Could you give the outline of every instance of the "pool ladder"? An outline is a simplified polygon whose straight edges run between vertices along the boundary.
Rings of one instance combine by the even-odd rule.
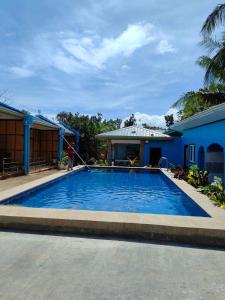
[[[165,165],[167,169],[168,172],[169,165],[168,158],[166,157],[161,157],[158,164],[160,169],[162,167],[159,165],[163,164],[161,163],[165,161]]]

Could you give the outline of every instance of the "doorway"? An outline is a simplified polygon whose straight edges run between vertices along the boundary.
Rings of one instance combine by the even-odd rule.
[[[212,182],[213,181],[215,176],[220,177],[222,180],[224,177],[224,150],[222,146],[218,144],[214,143],[215,144],[211,144],[207,149],[206,154],[206,169],[208,172],[208,176],[209,182]]]
[[[204,147],[202,146],[199,147],[198,156],[198,167],[201,171],[202,170],[205,168],[205,158]]]
[[[184,167],[187,168],[188,166],[189,159],[188,150],[188,145],[184,145]]]
[[[162,153],[161,148],[150,148],[150,165],[154,167],[154,166],[158,166],[159,161],[162,155],[161,155]]]

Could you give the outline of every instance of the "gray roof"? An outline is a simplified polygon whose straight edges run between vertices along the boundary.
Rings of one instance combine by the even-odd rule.
[[[188,118],[178,122],[171,126],[170,129],[182,132],[187,129],[189,129],[205,125],[211,123],[219,121],[225,119],[225,103],[224,103],[217,105],[213,106],[208,109],[194,115]]]
[[[155,139],[164,140],[171,139],[171,137],[158,131],[144,128],[140,126],[130,126],[128,127],[122,128],[114,131],[106,132],[96,135],[97,140],[98,139],[128,139],[126,140],[133,139],[145,139],[150,140],[150,139],[154,140]]]

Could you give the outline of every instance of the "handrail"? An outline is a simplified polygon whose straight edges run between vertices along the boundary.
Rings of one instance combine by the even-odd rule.
[[[161,157],[158,164],[161,169],[160,165],[164,160],[166,162],[167,170],[168,172],[169,165],[168,158],[166,157]]]

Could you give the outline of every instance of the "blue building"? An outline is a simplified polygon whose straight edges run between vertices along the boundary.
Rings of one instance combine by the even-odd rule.
[[[0,103],[0,177],[4,177],[11,174],[26,174],[37,171],[43,170],[47,168],[58,166],[58,161],[62,159],[63,143],[63,139],[64,135],[70,135],[75,136],[75,133],[71,130],[67,129],[67,130],[54,122],[40,115],[36,116],[33,116],[3,103]]]
[[[199,168],[207,170],[209,174],[209,180],[212,181],[215,175],[225,179],[224,160],[225,138],[225,103],[217,105],[210,108],[189,118],[176,123],[170,129],[182,134],[182,148],[181,153],[183,153],[183,165],[188,167],[195,163]]]
[[[182,164],[183,158],[180,154],[182,150],[182,138],[179,136],[171,136],[163,133],[159,131],[147,129],[139,126],[132,126],[123,128],[109,132],[103,133],[96,136],[97,140],[107,140],[108,146],[107,160],[110,162],[114,161],[115,165],[127,165],[130,159],[136,159],[136,165],[141,166],[149,165],[154,166],[158,166],[159,161],[161,157],[166,157],[171,162],[177,165]]]
[[[161,157],[166,157],[170,163],[184,167],[189,167],[192,165],[198,165],[199,168],[207,170],[209,174],[209,180],[212,181],[215,176],[221,177],[225,182],[224,154],[225,144],[225,103],[212,107],[191,117],[176,123],[167,131],[163,133],[157,131],[151,130],[136,126],[128,127],[97,135],[96,138],[100,140],[107,140],[108,144],[108,158],[109,162],[113,161],[117,165],[128,164],[129,158],[137,158],[137,165],[142,166],[148,165],[157,166]]]

